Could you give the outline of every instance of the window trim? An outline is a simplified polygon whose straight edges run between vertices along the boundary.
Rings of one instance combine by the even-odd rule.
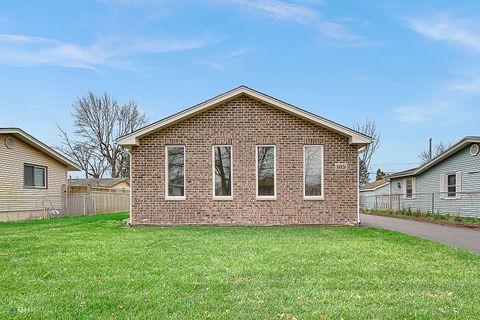
[[[213,200],[233,200],[234,190],[233,158],[233,146],[228,144],[214,144],[216,145],[212,145],[212,196]],[[215,148],[218,147],[229,147],[231,151],[230,156],[230,175],[231,195],[229,196],[217,196],[215,193],[215,176],[216,178],[215,171]]]
[[[256,200],[277,200],[277,160],[276,145],[270,144],[261,144],[255,146],[255,176],[256,184],[255,182],[256,188]],[[274,195],[270,196],[259,195],[258,192],[258,148],[260,147],[273,147],[274,155]]]
[[[165,200],[186,200],[187,189],[186,182],[186,149],[185,145],[165,145],[165,196]],[[184,151],[183,155],[184,169],[184,195],[182,196],[169,196],[168,189],[169,187],[169,183],[168,178],[169,180],[168,171],[168,148],[173,148],[175,147],[182,147]]]
[[[303,160],[303,199],[306,200],[325,200],[324,185],[324,145],[314,144],[307,144],[303,146],[303,156],[302,154]],[[306,193],[306,185],[305,180],[306,176],[305,163],[306,165],[305,153],[306,147],[313,147],[311,146],[320,147],[321,147],[321,154],[322,158],[321,165],[321,191],[322,195],[320,196],[307,196]]]
[[[450,199],[448,200],[457,199],[457,177],[457,172],[448,172],[446,173],[445,174],[445,199]],[[448,190],[449,186],[448,181],[448,177],[450,176],[454,176],[455,178],[455,185],[454,183],[455,190],[455,194],[452,196],[449,195],[450,192]]]
[[[413,177],[409,177],[405,178],[405,199],[414,199],[414,181]],[[411,193],[409,197],[408,190],[408,180],[412,181],[411,182]]]
[[[27,189],[48,189],[48,168],[47,166],[31,164],[32,163],[24,163],[23,166],[24,171],[23,178],[24,176],[23,183],[23,187]],[[33,186],[29,186],[25,184],[25,167],[28,166],[29,166],[34,168]],[[42,186],[35,186],[35,168],[41,168],[44,169],[44,185]]]

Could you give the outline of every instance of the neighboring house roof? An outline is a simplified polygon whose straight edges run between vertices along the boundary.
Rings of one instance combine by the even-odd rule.
[[[392,178],[399,177],[408,176],[414,174],[414,172],[419,168],[417,167],[418,168],[413,168],[402,171],[387,175],[386,178],[388,180]]]
[[[350,138],[350,144],[357,144],[361,147],[365,146],[371,143],[372,139],[368,136],[349,128],[304,110],[260,92],[245,86],[240,86],[194,106],[161,120],[153,123],[122,137],[118,139],[118,143],[123,146],[139,145],[139,138],[140,138],[160,129],[181,121],[217,106],[241,95],[246,95],[274,107],[334,131],[342,135]]]
[[[127,178],[90,178],[86,179],[72,179],[68,180],[68,184],[70,187],[75,186],[89,186],[93,188],[111,188],[120,183],[124,182],[129,183],[129,179]]]
[[[381,187],[382,187],[389,184],[390,182],[386,180],[382,179],[380,180],[378,180],[372,183],[370,183],[362,187],[361,186],[360,192],[365,191],[374,191]]]
[[[35,138],[19,128],[0,128],[0,134],[4,134],[11,135],[21,140],[31,146],[39,150],[53,158],[66,166],[68,171],[81,171],[81,169],[72,161],[61,154],[57,151]]]
[[[467,136],[439,155],[426,163],[416,168],[411,169],[391,174],[387,176],[388,180],[395,178],[411,176],[417,175],[425,171],[439,163],[444,160],[455,154],[466,146],[472,143],[480,143],[480,136]]]

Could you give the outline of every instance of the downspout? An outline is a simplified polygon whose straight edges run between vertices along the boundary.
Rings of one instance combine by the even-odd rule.
[[[132,180],[132,166],[133,158],[131,150],[131,146],[127,149],[128,151],[130,160],[129,163],[129,179],[130,187],[129,198],[130,196],[129,203],[129,223],[128,221],[129,226],[132,226],[132,193],[133,189]]]
[[[64,200],[63,207],[63,211],[68,211],[69,208],[68,207],[69,187],[69,182],[68,167],[66,168],[65,183],[66,189],[65,191],[65,195],[63,199]]]
[[[360,194],[360,175],[359,168],[360,170],[359,161],[359,156],[357,156],[357,224],[359,225],[361,224],[360,219],[360,198],[359,200]],[[361,153],[361,152],[362,151],[358,152]]]
[[[357,224],[359,225],[361,224],[360,219],[360,176],[359,155],[365,151],[366,147],[367,146],[364,146],[358,150],[357,161]]]

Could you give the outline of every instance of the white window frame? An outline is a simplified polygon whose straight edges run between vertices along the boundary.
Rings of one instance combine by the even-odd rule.
[[[186,182],[186,149],[185,145],[166,145],[165,148],[165,200],[186,200],[187,189]],[[176,147],[182,147],[184,151],[183,155],[184,167],[184,195],[182,196],[169,196],[168,190],[169,186],[168,165],[168,148],[173,148]]]
[[[403,177],[401,184],[401,192],[400,192],[402,199],[409,200],[411,200],[416,199],[416,195],[417,191],[416,186],[416,177],[412,176],[404,178]],[[408,197],[407,194],[407,180],[410,179],[411,179],[412,183],[412,193],[411,197]]]
[[[212,145],[212,189],[213,199],[216,200],[233,200],[234,191],[233,164],[233,145],[220,144],[218,145]],[[215,193],[215,179],[216,175],[215,174],[215,148],[217,148],[218,147],[229,147],[231,151],[230,156],[230,175],[231,195],[229,196],[217,196]]]
[[[447,172],[449,173],[445,173],[445,180],[444,184],[445,188],[445,199],[453,200],[451,199],[457,199],[457,194],[458,192],[457,188],[458,184],[457,177],[457,172]],[[448,177],[450,176],[455,176],[455,195],[450,197],[448,189],[449,186],[448,181]]]
[[[405,178],[405,199],[409,200],[417,198],[416,197],[416,181],[415,177],[409,177]],[[411,194],[409,197],[408,194],[407,181],[410,179],[411,181]]]
[[[317,145],[313,144],[311,145],[304,145],[303,148],[303,196],[304,200],[323,200],[325,199],[324,188],[324,147],[323,145]],[[321,191],[322,195],[320,196],[307,196],[306,193],[306,180],[305,182],[306,176],[305,164],[306,162],[305,155],[305,151],[306,147],[321,147],[321,155],[322,159],[321,168]]]
[[[46,166],[30,164],[31,163],[24,163],[23,170],[24,168],[23,177],[23,184],[24,188],[31,189],[48,189],[48,167]],[[44,184],[41,186],[36,186],[35,183],[35,172],[36,168],[43,169],[44,175]],[[33,169],[33,184],[32,186],[28,185],[25,184],[25,167],[28,167],[26,166],[34,168]]]
[[[277,166],[277,162],[276,158],[277,156],[276,149],[276,145],[268,144],[264,144],[260,145],[256,145],[255,148],[255,168],[256,190],[256,199],[259,200],[276,200],[277,198]],[[261,147],[273,147],[274,155],[274,194],[273,196],[269,196],[259,195],[258,192],[258,148]]]

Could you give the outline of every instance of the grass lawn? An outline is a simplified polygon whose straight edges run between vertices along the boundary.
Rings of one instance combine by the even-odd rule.
[[[390,231],[363,228],[265,227],[229,227],[128,228],[121,224],[127,213],[0,224],[0,318],[36,318],[40,319],[65,318],[99,319],[103,318],[234,319],[287,319],[291,314],[298,319],[381,319],[478,319],[480,315],[480,255]]]

